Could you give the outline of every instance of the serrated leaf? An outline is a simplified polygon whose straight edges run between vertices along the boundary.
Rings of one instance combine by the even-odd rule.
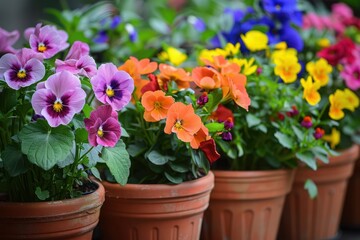
[[[106,148],[104,147],[102,151],[102,157],[104,160],[109,170],[119,184],[124,185],[126,184],[129,176],[130,162],[129,154],[126,150],[126,149],[125,145],[121,139],[120,139],[114,148]]]
[[[281,145],[287,148],[291,149],[293,146],[294,145],[293,140],[286,135],[280,132],[277,132],[273,135],[277,138]]]
[[[61,125],[55,128],[49,126],[46,121],[42,120],[37,121],[29,124],[24,127],[19,134],[19,138],[21,141],[21,148],[23,153],[26,154],[30,162],[35,164],[44,169],[44,170],[48,170],[58,163],[66,159],[73,146],[74,135],[69,127]]]
[[[246,116],[246,120],[248,125],[250,128],[257,125],[261,123],[261,120],[259,118],[252,114],[248,113]]]
[[[317,196],[318,192],[316,184],[310,179],[307,179],[304,185],[304,189],[308,191],[310,198],[313,199]]]
[[[296,153],[296,157],[301,161],[303,162],[312,169],[315,170],[317,169],[316,159],[314,154],[312,152],[308,151],[304,152],[301,153],[299,152]]]

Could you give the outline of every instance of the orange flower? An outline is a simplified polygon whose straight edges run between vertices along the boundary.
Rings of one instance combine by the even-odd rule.
[[[143,96],[142,97],[141,102],[143,106],[145,109],[144,115],[144,119],[148,122],[156,122],[161,120],[162,119],[166,118],[167,113],[170,106],[174,103],[174,99],[173,98],[169,96],[165,96],[164,92],[160,90],[156,91],[153,91],[155,92],[149,91],[145,92]]]
[[[166,123],[164,131],[166,134],[176,133],[178,138],[184,142],[190,142],[193,140],[194,136],[199,130],[201,128],[202,122],[199,116],[195,114],[194,110],[191,104],[187,105],[183,103],[179,102],[175,102],[169,109],[167,115]]]
[[[166,85],[169,81],[174,81],[177,85],[179,89],[182,89],[189,88],[191,79],[189,73],[187,73],[184,69],[180,68],[176,68],[170,65],[165,64],[161,63],[159,66],[160,74],[158,75],[159,83],[159,84],[162,89],[166,89],[167,88],[162,86]]]
[[[239,73],[241,69],[239,65],[235,63],[228,61],[224,56],[218,55],[220,56],[214,56],[213,58],[213,62],[211,62],[208,60],[204,60],[207,66],[208,65],[212,67],[218,71],[222,74],[225,74],[229,72],[234,72]]]
[[[251,102],[245,87],[247,79],[246,76],[240,73],[234,73],[230,72],[224,75],[223,88],[222,86],[223,92],[223,98],[230,98],[239,106],[247,110]]]
[[[208,130],[205,126],[206,125],[202,124],[198,132],[196,133],[195,134],[193,139],[190,143],[190,146],[194,149],[198,149],[200,145],[200,143],[207,140],[211,138],[209,135]]]
[[[118,67],[119,70],[123,70],[127,72],[134,80],[135,89],[134,94],[139,100],[142,94],[141,91],[142,87],[146,85],[149,81],[141,78],[141,75],[146,75],[153,72],[157,69],[158,64],[155,62],[150,62],[150,60],[146,58],[147,59],[141,59],[140,61],[136,58],[131,56],[124,64]]]
[[[215,89],[221,87],[222,81],[222,77],[220,73],[218,71],[211,67],[197,67],[193,69],[192,74],[193,80],[197,86],[206,90],[210,90]]]

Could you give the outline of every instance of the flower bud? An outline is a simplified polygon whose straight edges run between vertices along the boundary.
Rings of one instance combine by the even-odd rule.
[[[208,96],[207,92],[203,92],[201,96],[197,99],[197,104],[202,107],[203,106],[207,103],[209,99],[208,100]]]
[[[232,141],[232,136],[231,132],[223,132],[222,135],[221,134],[223,140],[226,141]]]
[[[301,124],[302,126],[308,129],[312,127],[312,120],[310,116],[305,116],[302,121]]]
[[[315,139],[319,139],[323,137],[322,136],[326,133],[325,132],[322,128],[317,127],[315,130],[314,134],[313,135]]]

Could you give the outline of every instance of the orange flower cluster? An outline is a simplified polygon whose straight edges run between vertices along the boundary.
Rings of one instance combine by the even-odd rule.
[[[195,67],[192,72],[188,72],[184,69],[175,67],[167,64],[152,62],[148,59],[138,60],[133,56],[118,68],[126,71],[133,77],[135,86],[135,92],[133,95],[133,101],[141,100],[140,102],[144,109],[144,119],[148,122],[157,122],[164,119],[166,120],[164,131],[167,134],[175,133],[180,140],[189,144],[193,149],[197,149],[203,145],[214,146],[214,144],[201,144],[207,141],[214,141],[209,134],[209,131],[204,124],[201,118],[195,112],[197,106],[180,102],[176,102],[172,94],[174,90],[179,91],[190,88],[192,85],[195,93],[211,93],[211,91],[222,88],[223,96],[221,102],[232,100],[241,107],[247,110],[250,103],[250,99],[245,89],[246,81],[246,76],[240,73],[240,68],[237,64],[228,62],[225,58],[215,58],[215,64],[204,66]]]

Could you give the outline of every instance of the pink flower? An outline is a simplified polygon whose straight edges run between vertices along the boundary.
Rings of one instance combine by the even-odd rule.
[[[356,90],[360,89],[360,59],[357,60],[357,61],[352,64],[345,65],[344,69],[343,70],[340,74],[341,76],[344,80],[346,84],[346,86],[352,90],[356,91]]]
[[[104,105],[99,107],[94,111],[90,113],[90,118],[84,119],[86,129],[89,133],[88,138],[90,145],[96,147],[94,146],[100,145],[106,147],[114,147],[120,138],[121,134],[121,128],[120,124],[118,120],[118,116],[117,112],[113,111],[112,107],[109,105]]]
[[[17,51],[11,46],[18,40],[19,36],[19,32],[17,31],[8,32],[0,27],[0,53],[14,53]]]
[[[24,48],[15,54],[9,53],[6,54],[0,58],[0,79],[4,78],[9,87],[13,89],[17,90],[23,87],[29,86],[43,78],[45,74],[45,68],[42,62],[42,55],[34,52],[30,49]]]
[[[36,114],[41,114],[47,121],[51,127],[56,127],[60,125],[67,125],[72,119],[75,114],[81,111],[85,103],[86,92],[81,87],[81,83],[79,79],[68,71],[63,71],[50,76],[46,81],[44,85],[42,82],[33,95],[31,102]]]
[[[30,46],[33,51],[37,52],[42,53],[45,59],[51,58],[52,57],[59,52],[67,48],[69,45],[67,42],[68,36],[66,32],[62,30],[58,30],[55,26],[48,25],[41,27],[41,24],[37,24],[35,29],[27,29],[25,34],[30,34],[29,39]]]
[[[56,59],[55,64],[56,72],[66,70],[74,74],[85,76],[89,78],[95,75],[97,71],[96,64],[95,60],[89,56],[89,48],[88,44],[76,40],[72,46],[69,51],[64,61]]]
[[[353,18],[353,12],[352,10],[349,6],[344,3],[336,3],[332,5],[332,18],[337,20],[343,23]]]

